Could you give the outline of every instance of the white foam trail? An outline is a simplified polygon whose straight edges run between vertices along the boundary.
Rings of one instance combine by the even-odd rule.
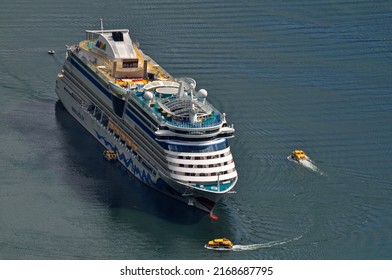
[[[324,175],[323,172],[321,172],[319,168],[309,159],[310,160],[300,160],[299,163],[303,166],[309,169],[322,175]]]
[[[304,160],[300,160],[298,161],[291,158],[291,156],[288,156],[287,159],[296,163],[298,163],[307,168],[311,170],[320,174],[321,175],[325,175],[314,163],[311,159]]]
[[[64,58],[59,56],[57,53],[53,54],[52,56],[56,62],[57,63],[60,65],[62,65],[64,62]]]
[[[289,240],[275,241],[273,241],[265,243],[259,244],[241,245],[233,245],[233,251],[243,251],[256,250],[266,248],[275,247],[273,246],[283,245],[293,241],[300,240],[298,239],[302,238],[302,235]]]

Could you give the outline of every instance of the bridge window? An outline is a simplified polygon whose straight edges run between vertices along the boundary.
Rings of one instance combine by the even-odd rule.
[[[122,68],[137,68],[138,66],[138,60],[124,59],[123,62]]]

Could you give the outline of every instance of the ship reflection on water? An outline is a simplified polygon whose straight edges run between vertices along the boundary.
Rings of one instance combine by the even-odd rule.
[[[66,111],[60,100],[55,104],[55,113],[57,122],[60,130],[63,135],[62,150],[66,150],[65,163],[70,171],[70,173],[64,174],[68,177],[64,179],[69,187],[72,188],[89,203],[102,205],[111,209],[129,209],[133,211],[139,211],[153,215],[159,218],[182,224],[190,224],[195,223],[206,217],[205,213],[180,202],[145,186],[138,180],[131,175],[122,165],[117,162],[108,162],[103,159],[102,152],[105,149]],[[118,214],[125,213],[122,211],[114,211]]]

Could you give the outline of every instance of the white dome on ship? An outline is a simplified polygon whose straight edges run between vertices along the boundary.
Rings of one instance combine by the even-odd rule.
[[[196,97],[201,100],[206,99],[208,95],[207,90],[203,89],[201,89],[196,93]]]
[[[154,95],[151,91],[145,91],[143,95],[144,100],[147,101],[151,101],[153,99]]]

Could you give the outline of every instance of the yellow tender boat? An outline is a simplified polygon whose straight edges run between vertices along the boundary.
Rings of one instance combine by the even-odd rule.
[[[225,238],[217,238],[219,239],[214,239],[209,241],[205,246],[206,249],[215,250],[228,251],[233,249],[233,244],[229,239]]]
[[[299,150],[294,150],[291,155],[291,157],[292,159],[297,161],[302,160],[307,160],[308,158],[308,156],[303,152],[305,151]]]
[[[117,155],[115,151],[111,150],[105,150],[103,154],[104,158],[108,161],[113,161],[117,160]]]

